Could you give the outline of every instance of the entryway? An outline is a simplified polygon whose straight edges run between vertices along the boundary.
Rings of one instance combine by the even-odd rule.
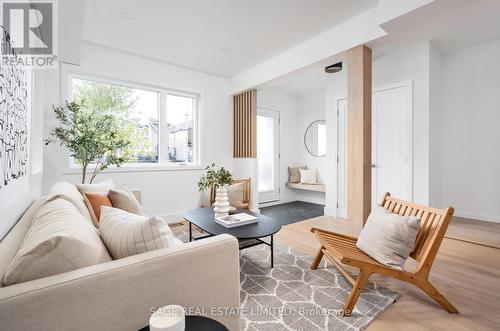
[[[259,108],[257,110],[257,147],[258,169],[258,181],[259,203],[265,203],[278,201],[280,197],[279,172],[279,112],[274,110]]]

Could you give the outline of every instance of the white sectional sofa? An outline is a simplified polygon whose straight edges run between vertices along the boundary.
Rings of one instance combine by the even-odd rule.
[[[35,330],[40,331],[77,330],[136,331],[147,325],[153,309],[170,304],[179,304],[189,309],[188,313],[204,314],[226,325],[229,330],[239,330],[239,316],[232,314],[220,314],[226,310],[233,312],[240,306],[239,256],[237,239],[228,235],[221,235],[166,249],[161,249],[68,272],[13,285],[0,287],[0,329],[5,331],[10,330]],[[0,279],[19,248],[42,200],[34,202],[10,232],[0,243]],[[74,199],[81,196],[73,184],[59,183],[51,190],[51,194],[59,194],[71,197],[75,203],[75,214],[82,205]]]

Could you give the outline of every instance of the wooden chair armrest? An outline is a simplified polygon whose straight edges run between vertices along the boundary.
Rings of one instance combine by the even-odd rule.
[[[314,227],[313,226],[310,230],[311,233],[315,233],[317,231],[330,234],[333,235],[341,237],[348,239],[357,240],[357,239],[358,238],[347,235],[335,232],[322,229]]]

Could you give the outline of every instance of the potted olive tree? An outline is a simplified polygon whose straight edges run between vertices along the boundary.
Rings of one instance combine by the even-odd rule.
[[[83,101],[66,102],[64,106],[52,106],[55,115],[60,124],[51,131],[52,138],[45,141],[46,145],[57,142],[68,149],[72,158],[82,167],[81,183],[85,183],[87,178],[87,172],[90,171],[90,179],[88,183],[92,183],[96,176],[111,165],[119,166],[129,161],[133,158],[131,147],[135,134],[135,127],[125,119],[111,112],[104,112],[97,109],[84,107]]]
[[[200,179],[198,183],[198,188],[200,192],[210,189],[215,185],[216,189],[216,196],[214,206],[215,217],[223,217],[228,215],[230,210],[230,206],[227,191],[227,185],[232,185],[232,176],[230,172],[223,167],[217,168],[214,162],[212,165],[206,167],[206,173]]]

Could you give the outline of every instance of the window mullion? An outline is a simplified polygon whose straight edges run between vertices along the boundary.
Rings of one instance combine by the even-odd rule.
[[[167,93],[164,91],[160,91],[160,109],[159,113],[160,119],[160,131],[159,154],[159,159],[160,163],[164,164],[168,163],[168,141],[169,137],[167,117]]]

